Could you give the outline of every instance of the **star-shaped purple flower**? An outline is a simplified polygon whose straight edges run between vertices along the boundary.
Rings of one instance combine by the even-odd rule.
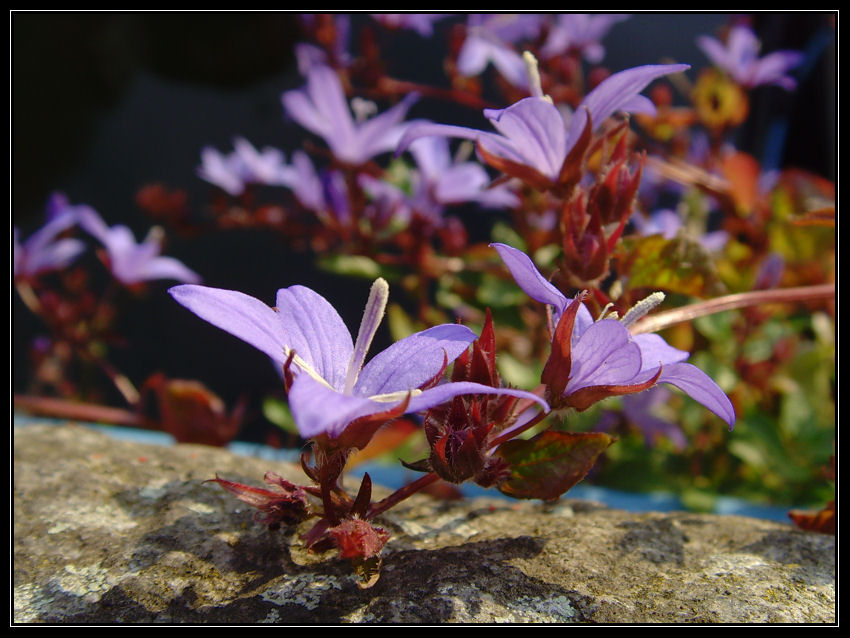
[[[509,208],[517,205],[520,201],[517,195],[504,185],[490,188],[492,180],[483,166],[475,162],[453,161],[449,150],[448,139],[441,137],[426,137],[415,141],[410,148],[419,170],[414,176],[415,205],[420,209],[433,210],[447,205],[462,204],[473,202],[492,208]]]
[[[599,64],[604,57],[605,50],[600,41],[616,23],[621,22],[629,18],[629,14],[602,14],[566,13],[558,15],[556,21],[551,25],[545,42],[541,49],[541,56],[547,59],[555,56],[562,55],[572,50],[580,52],[591,64]]]
[[[497,388],[466,382],[435,384],[445,366],[466,350],[476,335],[460,324],[443,324],[411,335],[397,342],[364,364],[368,349],[383,316],[388,296],[388,285],[379,278],[372,287],[356,341],[352,343],[351,335],[339,315],[327,300],[309,288],[297,285],[278,290],[275,308],[240,292],[192,285],[175,286],[169,291],[178,302],[205,320],[252,345],[269,356],[278,367],[290,370],[293,376],[288,396],[294,420],[303,438],[326,436],[330,439],[344,439],[348,445],[359,447],[366,444],[371,432],[366,437],[346,431],[365,419],[376,418],[379,427],[382,416],[423,411],[461,394],[509,394],[534,400],[549,409],[539,397],[525,391]]]
[[[110,270],[116,279],[128,286],[151,280],[164,279],[171,279],[183,282],[197,283],[201,281],[201,277],[177,259],[160,255],[161,249],[160,237],[155,233],[151,233],[144,241],[137,243],[131,230],[125,225],[108,226],[95,210],[87,206],[80,206],[78,210],[78,219],[80,226],[101,242],[106,250]]]
[[[218,186],[231,195],[236,196],[241,194],[249,183],[272,185],[286,185],[289,168],[286,166],[283,152],[270,146],[258,151],[248,140],[237,136],[234,140],[234,151],[228,155],[224,155],[211,146],[204,147],[201,152],[202,163],[197,169],[198,176],[207,181]]]
[[[424,122],[411,124],[400,140],[396,154],[403,152],[416,139],[429,136],[457,137],[476,141],[483,152],[514,164],[529,168],[551,183],[557,182],[568,155],[584,132],[589,117],[594,128],[598,127],[609,117],[618,111],[655,114],[653,102],[639,93],[652,81],[667,74],[684,71],[689,65],[676,64],[672,65],[650,65],[633,68],[611,75],[586,96],[567,123],[559,109],[550,100],[540,97],[526,97],[504,110],[485,109],[484,113],[499,133],[493,133],[465,127]]]
[[[727,73],[742,87],[749,89],[762,85],[771,84],[779,86],[787,90],[793,90],[796,86],[796,80],[788,75],[788,71],[800,65],[804,58],[803,52],[788,50],[775,51],[759,58],[760,43],[755,34],[746,26],[736,25],[731,28],[725,44],[715,38],[708,36],[697,37],[697,44],[713,64]]]
[[[665,383],[676,386],[728,423],[731,429],[735,421],[734,408],[726,395],[710,377],[693,365],[685,362],[690,354],[669,346],[660,335],[650,334],[631,335],[628,328],[629,314],[621,319],[601,319],[595,322],[586,307],[577,300],[570,300],[542,276],[526,253],[504,244],[490,244],[496,249],[520,288],[533,299],[552,307],[551,330],[557,343],[563,318],[569,312],[574,322],[566,344],[553,343],[553,351],[557,347],[566,351],[568,379],[562,380],[563,389],[562,396],[569,399],[568,404],[583,409],[600,397],[634,392],[638,389],[647,389],[657,383]]]
[[[283,94],[282,101],[287,113],[300,125],[323,138],[337,159],[350,164],[359,165],[382,153],[394,150],[407,125],[402,123],[410,107],[419,97],[411,93],[392,108],[372,118],[361,121],[353,118],[339,78],[334,70],[322,64],[315,64],[307,70],[307,88],[288,91]]]
[[[66,198],[60,194],[54,194],[49,200],[46,213],[48,220],[42,227],[21,243],[19,229],[15,226],[13,236],[13,275],[15,279],[35,276],[44,272],[63,268],[67,266],[81,253],[85,250],[85,243],[75,238],[56,238],[59,234],[75,225],[77,221],[76,207],[69,206]]]

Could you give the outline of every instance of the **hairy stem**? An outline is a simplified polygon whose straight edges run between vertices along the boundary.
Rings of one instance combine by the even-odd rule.
[[[412,482],[400,488],[385,498],[371,505],[364,517],[365,520],[370,520],[374,518],[424,488],[440,479],[438,475],[432,472],[424,475]]]

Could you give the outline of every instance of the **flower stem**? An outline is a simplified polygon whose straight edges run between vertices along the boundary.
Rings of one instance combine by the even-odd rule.
[[[494,448],[508,440],[512,439],[540,423],[551,412],[541,411],[536,416],[521,426],[509,429],[503,432],[489,443],[490,449]]]
[[[97,404],[84,403],[56,398],[15,394],[14,399],[14,408],[36,416],[40,416],[99,423],[148,429],[158,429],[157,425],[149,421],[142,415],[123,409],[109,407]]]
[[[720,312],[763,304],[801,302],[834,299],[836,291],[834,283],[782,289],[764,290],[729,295],[702,302],[692,304],[643,318],[630,327],[630,331],[633,335],[658,331],[673,325]]]
[[[385,498],[371,505],[364,518],[369,521],[424,488],[440,479],[438,475],[432,472],[424,475],[412,482],[400,488]]]

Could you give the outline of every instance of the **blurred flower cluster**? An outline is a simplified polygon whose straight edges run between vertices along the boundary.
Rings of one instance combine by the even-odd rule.
[[[761,90],[793,92],[807,55],[801,51],[760,52],[759,40],[744,18],[696,41],[705,58],[612,69],[605,66],[607,37],[631,17],[624,14],[312,14],[300,16],[303,38],[295,50],[301,86],[281,93],[282,119],[299,130],[301,145],[290,153],[237,136],[231,149],[200,148],[196,177],[212,188],[202,224],[189,219],[181,191],[156,183],[139,192],[138,202],[164,227],[138,245],[127,227],[107,225],[92,209],[53,198],[44,227],[15,247],[15,285],[52,330],[38,357],[55,360],[61,348],[108,368],[104,350],[114,306],[92,298],[85,277],[69,267],[86,249],[75,229],[97,240],[114,284],[136,293],[150,279],[177,280],[169,292],[180,305],[266,354],[280,376],[286,400],[270,396],[264,414],[308,446],[302,458],[305,486],[267,474],[268,490],[216,477],[215,482],[258,509],[258,519],[273,527],[312,521],[302,538],[315,551],[336,548],[369,587],[377,578],[388,533],[374,519],[409,495],[437,484],[473,482],[516,498],[556,499],[589,474],[598,482],[618,487],[675,490],[694,507],[709,507],[716,494],[817,505],[834,498],[820,471],[835,451],[835,184],[799,169],[764,170],[758,158],[735,148],[735,133],[749,117],[751,95]],[[273,305],[238,291],[200,285],[199,275],[160,253],[162,233],[250,227],[276,234],[284,246],[340,277],[373,280],[358,332],[351,332],[331,302],[287,272]],[[241,405],[229,412],[206,387],[157,375],[142,386],[157,396],[160,425],[187,439],[222,444],[237,435]],[[397,76],[405,66],[383,55],[391,38],[433,39],[443,35],[445,83],[430,86]],[[340,479],[357,461],[390,452],[421,477],[374,503],[368,473],[352,498]],[[433,103],[465,109],[472,126],[426,118]],[[369,348],[385,315],[395,343],[368,359]],[[72,397],[65,373],[54,375],[54,393]],[[62,278],[64,297],[45,275]],[[142,398],[124,393],[135,408]]]

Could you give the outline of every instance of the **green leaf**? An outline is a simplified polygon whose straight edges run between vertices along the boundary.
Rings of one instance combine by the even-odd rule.
[[[603,433],[569,433],[548,430],[528,440],[515,439],[502,444],[495,453],[509,463],[511,475],[499,488],[501,492],[511,497],[548,500],[556,499],[573,487],[590,471],[599,455],[614,442],[615,438]]]
[[[266,397],[263,401],[262,408],[263,414],[267,420],[289,433],[298,434],[298,430],[296,426],[287,403],[281,399],[273,397]]]
[[[630,288],[647,288],[702,297],[716,296],[725,292],[725,287],[721,280],[711,257],[698,242],[682,235],[667,239],[660,235],[626,237],[622,240],[616,254],[619,264],[618,268],[622,278],[627,279]]]
[[[510,385],[521,388],[536,387],[540,382],[540,378],[542,371],[542,364],[538,361],[534,361],[530,366],[523,363],[507,352],[503,352],[498,355],[497,364],[498,370],[503,380]]]
[[[494,242],[504,243],[523,251],[526,251],[526,245],[524,240],[521,235],[514,230],[510,225],[502,221],[498,221],[493,226],[491,230],[491,240]]]
[[[327,255],[319,258],[318,265],[323,270],[337,274],[348,276],[360,277],[373,280],[381,276],[386,276],[381,267],[378,263],[368,257],[360,255]]]
[[[483,306],[488,306],[491,308],[501,308],[520,305],[527,299],[526,295],[514,282],[498,278],[486,273],[482,278],[480,284],[475,293],[476,301]]]

